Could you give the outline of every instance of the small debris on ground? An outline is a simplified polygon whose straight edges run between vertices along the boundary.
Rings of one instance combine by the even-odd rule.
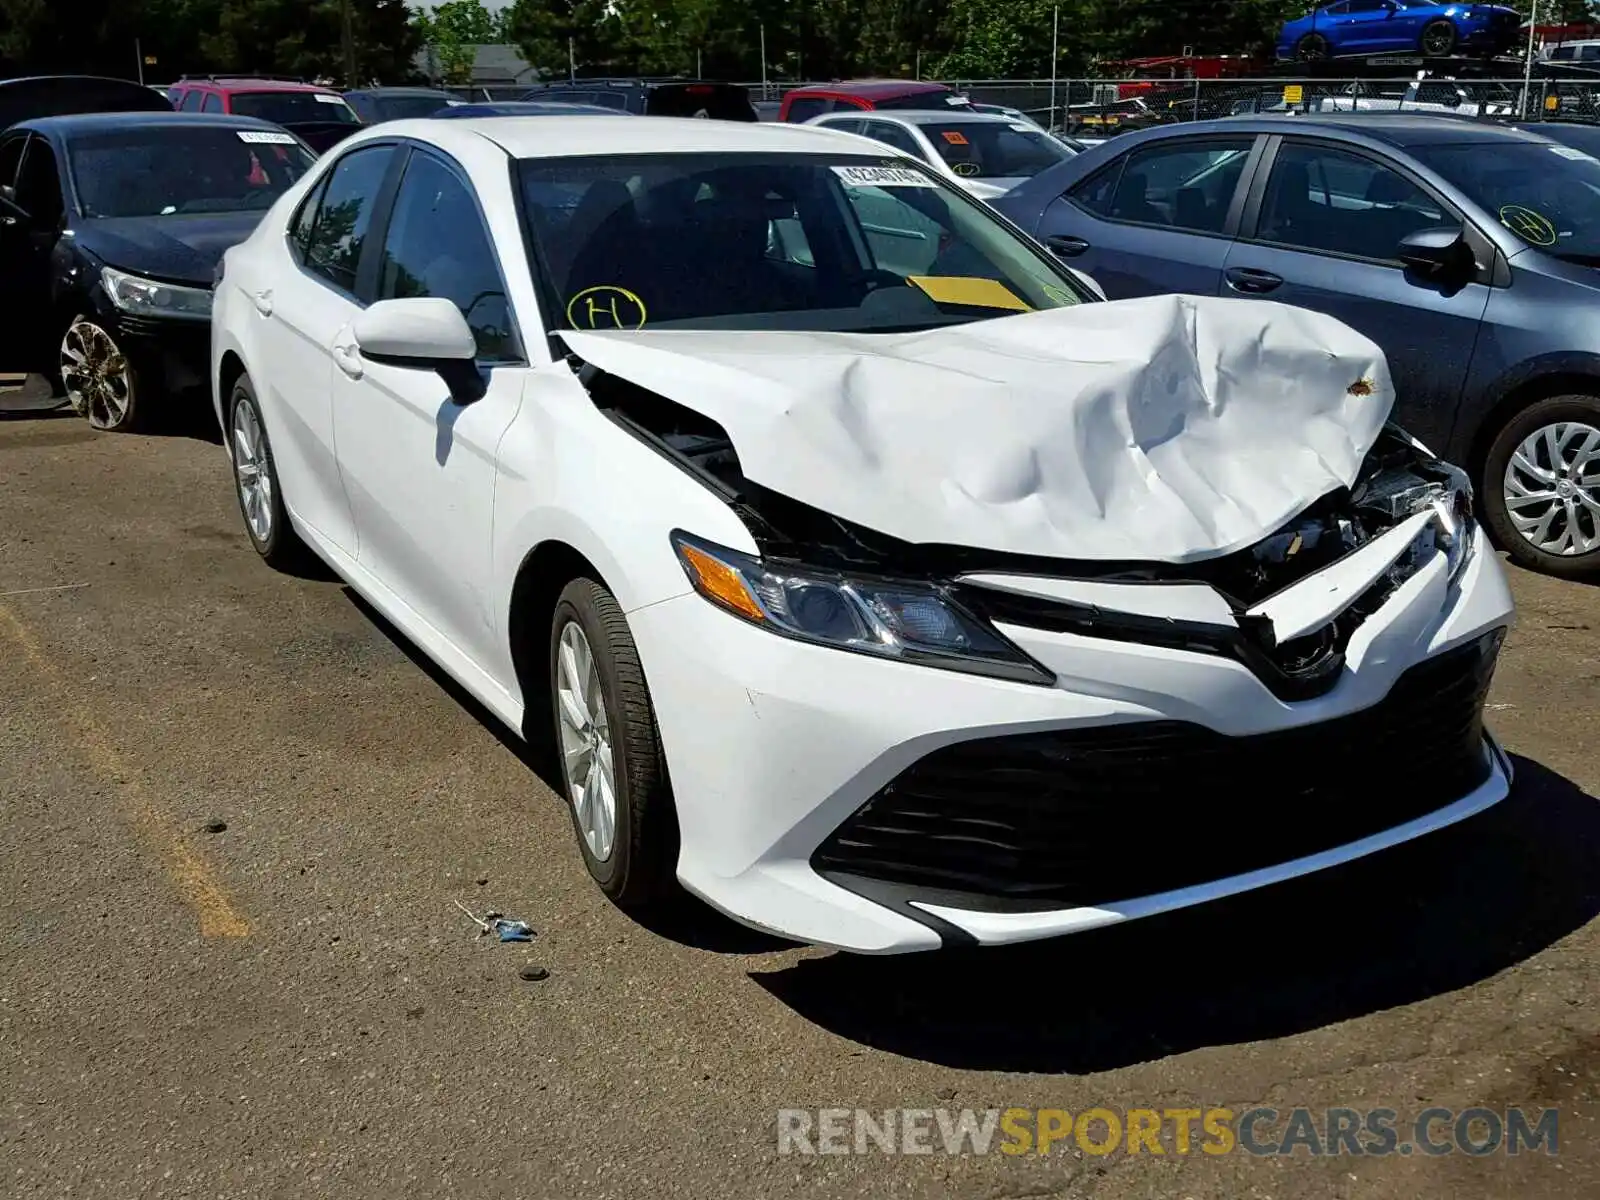
[[[488,884],[489,880],[487,876],[480,876],[476,878],[475,882],[477,886],[484,886]]]
[[[531,964],[520,968],[519,977],[527,981],[540,981],[549,977],[549,969],[539,965]]]
[[[459,901],[455,901],[456,906],[478,927],[478,937],[493,933],[497,935],[500,942],[532,942],[535,932],[527,922],[510,918],[497,911],[488,911],[481,919]]]
[[[208,834],[218,834],[224,832],[228,827],[226,822],[220,819],[214,818],[205,822],[201,827],[203,831]]]

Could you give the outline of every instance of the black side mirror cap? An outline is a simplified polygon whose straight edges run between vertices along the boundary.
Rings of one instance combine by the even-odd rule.
[[[1408,268],[1430,276],[1457,274],[1470,270],[1474,264],[1471,249],[1466,243],[1463,228],[1459,226],[1441,226],[1414,231],[1401,240],[1397,249],[1397,257]]]

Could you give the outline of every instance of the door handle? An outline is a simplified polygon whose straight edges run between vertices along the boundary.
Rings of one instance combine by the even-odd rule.
[[[1260,294],[1272,291],[1282,285],[1284,281],[1282,277],[1267,271],[1251,268],[1234,267],[1225,270],[1224,275],[1228,286],[1235,291],[1250,294]]]
[[[357,348],[352,344],[337,344],[332,347],[331,356],[342,372],[352,379],[359,379],[363,377],[364,369]]]
[[[258,312],[263,316],[270,316],[273,310],[273,293],[271,289],[252,293],[252,300]]]
[[[1046,245],[1055,253],[1064,257],[1075,257],[1090,249],[1090,244],[1082,238],[1066,235],[1051,235],[1046,238]]]

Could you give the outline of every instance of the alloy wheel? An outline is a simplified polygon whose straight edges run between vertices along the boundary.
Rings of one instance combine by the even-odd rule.
[[[615,762],[608,714],[602,684],[589,642],[578,621],[568,620],[558,638],[557,699],[564,776],[578,827],[592,856],[598,862],[609,860],[615,844],[616,824]]]
[[[1539,427],[1520,443],[1508,462],[1503,479],[1503,499],[1514,527],[1530,545],[1548,554],[1569,557],[1600,550],[1600,428],[1582,422],[1562,421]]]
[[[1427,57],[1445,57],[1454,49],[1455,37],[1454,30],[1446,23],[1441,22],[1424,30],[1421,39],[1421,49]]]
[[[75,321],[63,337],[60,355],[61,375],[71,406],[96,429],[109,430],[118,428],[126,422],[134,403],[134,386],[131,368],[124,354],[105,330],[91,321]]]
[[[235,405],[232,427],[232,447],[236,482],[243,510],[251,535],[258,545],[264,545],[270,540],[273,530],[273,483],[268,455],[259,418],[252,403],[247,398],[240,398]]]

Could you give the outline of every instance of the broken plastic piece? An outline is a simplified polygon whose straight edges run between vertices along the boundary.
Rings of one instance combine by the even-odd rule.
[[[491,921],[491,927],[498,935],[500,942],[525,942],[533,940],[533,930],[526,922],[501,917]]]

